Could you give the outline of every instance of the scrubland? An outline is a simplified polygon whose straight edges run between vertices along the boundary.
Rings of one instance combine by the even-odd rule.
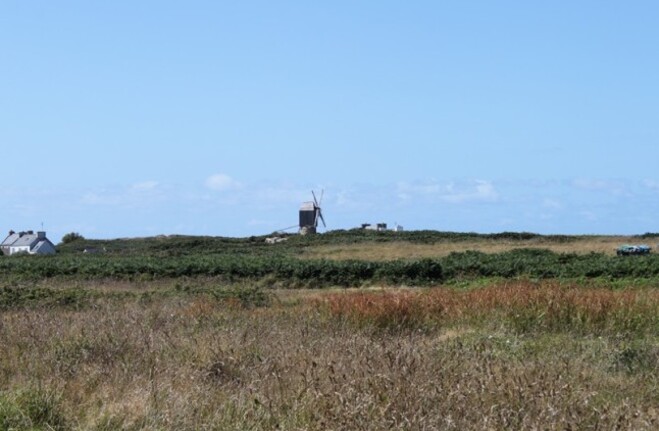
[[[547,282],[516,281],[471,288],[388,289],[266,292],[262,295],[240,296],[233,289],[224,295],[196,294],[146,295],[143,287],[123,297],[96,297],[92,300],[47,307],[36,305],[3,311],[0,321],[0,429],[184,429],[414,430],[455,429],[657,429],[659,409],[659,293],[647,288],[620,290]]]
[[[80,257],[71,249],[52,259],[0,259],[0,430],[205,430],[372,430],[593,429],[651,430],[659,428],[659,292],[656,288],[659,264],[654,256],[619,258],[596,253],[563,253],[534,249],[487,253],[472,251],[403,260],[306,260],[307,255],[337,244],[291,243],[279,249],[263,247],[255,241],[218,243],[215,255],[198,251],[187,254],[159,239],[133,255],[125,243],[105,256]],[[555,238],[548,242],[570,243],[573,239]],[[201,247],[209,242],[184,239]],[[423,235],[418,245],[428,245]],[[484,239],[509,241],[509,237]],[[349,237],[340,238],[349,247]]]

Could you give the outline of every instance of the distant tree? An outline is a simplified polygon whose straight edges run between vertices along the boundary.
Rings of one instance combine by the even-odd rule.
[[[84,237],[80,234],[76,232],[66,233],[62,238],[61,243],[63,244],[67,244],[76,241],[80,240],[84,240]]]

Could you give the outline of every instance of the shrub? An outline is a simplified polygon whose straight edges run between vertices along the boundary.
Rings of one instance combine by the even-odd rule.
[[[72,232],[65,234],[62,238],[61,243],[64,244],[68,244],[76,241],[83,240],[84,240],[84,237],[80,234],[76,232]]]

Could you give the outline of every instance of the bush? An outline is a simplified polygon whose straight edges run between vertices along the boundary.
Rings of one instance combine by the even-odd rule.
[[[71,232],[64,235],[61,241],[62,244],[68,244],[76,241],[83,240],[84,240],[84,237],[80,234],[76,232]]]

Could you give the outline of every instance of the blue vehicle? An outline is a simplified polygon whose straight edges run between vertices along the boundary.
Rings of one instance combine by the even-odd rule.
[[[639,255],[646,255],[651,252],[651,248],[647,245],[622,245],[616,249],[616,253],[618,256]]]

